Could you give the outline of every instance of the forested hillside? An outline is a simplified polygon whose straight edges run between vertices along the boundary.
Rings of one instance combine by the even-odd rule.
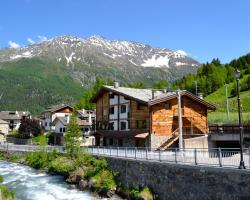
[[[196,92],[195,82],[197,82],[197,86],[198,92],[202,92],[204,96],[206,96],[214,92],[225,84],[231,83],[235,80],[234,73],[234,68],[238,68],[241,72],[241,77],[245,76],[250,74],[250,54],[246,54],[248,55],[243,56],[238,59],[236,59],[227,64],[221,64],[218,58],[211,61],[213,62],[204,64],[198,69],[196,74],[189,74],[185,76],[181,79],[173,83],[174,88],[178,88],[185,89],[194,93]],[[246,78],[241,81],[241,91],[244,91],[250,89],[250,78]],[[235,94],[235,86],[229,95],[234,96]]]

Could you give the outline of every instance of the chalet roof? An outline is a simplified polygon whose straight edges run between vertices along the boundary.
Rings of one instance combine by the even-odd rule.
[[[68,107],[73,110],[73,108],[67,104],[59,104],[57,105],[52,105],[46,108],[43,112],[43,113],[46,112],[51,112],[52,113],[62,109]]]
[[[147,103],[151,98],[152,100],[152,90],[150,89],[139,89],[124,87],[119,87],[115,88],[114,86],[106,86],[106,85],[102,87],[91,100],[91,102],[95,103],[100,95],[105,91],[115,92],[113,93],[124,95],[122,96],[126,97],[140,101],[144,103]]]
[[[5,121],[0,119],[0,124],[7,124],[9,123]]]
[[[159,95],[155,98],[150,101],[149,102],[149,106],[151,106],[168,100],[172,99],[177,98],[177,96],[176,92],[166,92],[168,93],[163,93]],[[215,110],[216,108],[217,107],[213,105],[193,94],[192,93],[185,90],[182,90],[181,92],[180,90],[181,96],[187,96],[195,101],[200,103],[204,105],[209,109],[211,110]]]
[[[67,122],[67,117],[58,117],[58,116],[53,120],[52,124],[55,125],[57,121],[60,121],[65,127],[68,123]]]
[[[5,120],[18,120],[22,119],[23,115],[24,116],[26,117],[30,115],[30,112],[26,111],[0,111],[0,119]]]
[[[95,115],[95,110],[77,110],[77,112],[80,116],[85,117],[89,117],[90,113],[91,115],[91,117],[94,118],[96,114]]]
[[[177,96],[176,92],[168,92],[156,91],[154,92],[154,96],[153,100],[152,97],[153,93],[151,89],[139,89],[124,87],[119,87],[115,88],[114,86],[103,86],[90,101],[95,104],[98,98],[103,92],[108,91],[121,95],[128,98],[133,99],[140,102],[150,106],[175,98],[177,98]],[[181,96],[187,96],[194,100],[195,101],[200,103],[204,105],[209,109],[211,110],[215,110],[216,108],[214,105],[209,103],[195,95],[185,90],[181,90]]]

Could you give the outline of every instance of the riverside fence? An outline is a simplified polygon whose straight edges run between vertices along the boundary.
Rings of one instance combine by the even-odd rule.
[[[114,157],[128,159],[142,160],[163,162],[181,164],[198,165],[209,166],[238,168],[240,161],[240,149],[215,148],[209,149],[180,149],[176,148],[172,149],[168,149],[163,151],[144,148],[117,147],[116,147],[86,147],[81,151],[87,152],[93,155],[99,156],[110,157]],[[10,152],[30,152],[42,150],[49,152],[52,152],[55,148],[57,152],[64,153],[66,152],[66,148],[62,146],[47,146],[25,145],[0,144],[0,150]],[[247,169],[250,169],[250,149],[244,149],[243,154],[245,165]]]

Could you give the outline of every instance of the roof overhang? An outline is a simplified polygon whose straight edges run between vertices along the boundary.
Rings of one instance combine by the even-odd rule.
[[[112,89],[113,88],[107,88],[109,87],[102,86],[99,90],[90,100],[91,103],[96,103],[98,98],[104,93],[107,92],[112,92],[114,94],[120,95],[124,96],[124,97],[129,99],[134,100],[143,104],[148,105],[148,102],[146,101],[140,100],[142,99],[135,98],[131,96],[126,94]]]
[[[198,97],[190,92],[186,91],[181,91],[181,96],[186,96],[201,104],[202,104],[207,107],[208,110],[214,110],[212,111],[216,110],[216,106]],[[165,97],[153,99],[148,102],[149,106],[152,106],[159,103],[165,102],[165,101],[177,98],[177,94],[173,94],[175,95],[170,95]]]

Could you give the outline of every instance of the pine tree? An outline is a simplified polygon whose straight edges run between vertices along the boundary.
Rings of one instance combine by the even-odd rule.
[[[67,149],[68,152],[72,158],[76,158],[80,152],[80,144],[82,140],[82,133],[80,127],[77,123],[77,119],[76,116],[72,116],[69,123],[67,127],[67,131],[64,136],[64,144]]]

